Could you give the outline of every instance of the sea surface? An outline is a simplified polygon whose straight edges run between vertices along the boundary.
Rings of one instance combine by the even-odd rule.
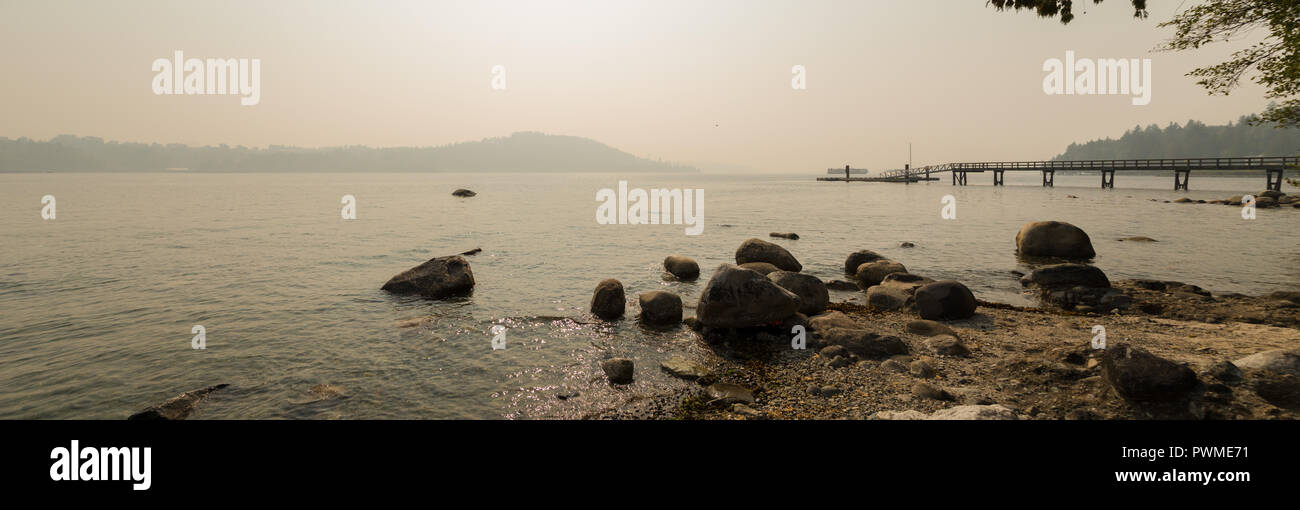
[[[582,417],[617,404],[631,391],[652,392],[681,383],[659,372],[658,362],[674,355],[697,356],[703,348],[688,330],[646,330],[635,321],[637,293],[660,288],[682,294],[689,316],[712,269],[731,261],[740,242],[775,231],[799,233],[800,241],[775,240],[802,261],[805,272],[826,279],[841,278],[845,256],[868,248],[900,261],[913,273],[965,282],[982,300],[1029,304],[1012,272],[1030,269],[1014,257],[1014,237],[1021,224],[1037,220],[1066,220],[1088,231],[1098,254],[1095,263],[1113,279],[1141,277],[1185,281],[1216,292],[1265,293],[1300,285],[1300,210],[1259,210],[1255,220],[1244,220],[1235,206],[1162,203],[1175,198],[1214,199],[1262,190],[1265,176],[1192,177],[1190,192],[1172,192],[1172,175],[1118,174],[1114,190],[1101,190],[1099,175],[1056,175],[1056,188],[1041,188],[1038,173],[1007,173],[1007,187],[990,187],[991,174],[971,174],[971,187],[953,187],[948,180],[914,184],[818,182],[821,173],[755,176],[699,174],[356,174],[133,173],[124,174],[0,173],[0,419],[118,419],[182,392],[217,383],[232,384],[205,403],[191,419],[472,419]],[[616,189],[621,179],[631,188],[705,189],[703,234],[687,236],[682,225],[604,225],[596,222],[597,190]],[[477,285],[470,296],[440,301],[390,295],[379,288],[389,277],[428,259],[482,247],[469,258]],[[622,280],[629,297],[628,320],[603,325],[586,314],[594,286],[605,277]],[[637,390],[610,388],[604,381],[599,361],[614,356],[636,358]],[[661,262],[669,253],[689,256],[701,263],[702,279],[693,283],[664,280]],[[309,388],[324,383],[342,388],[343,396],[319,401]],[[357,220],[341,219],[343,195],[356,197]],[[41,219],[41,198],[56,196],[56,219]],[[493,351],[491,327],[505,326],[506,349]],[[941,219],[944,195],[956,198],[956,219]],[[191,348],[195,325],[205,328],[206,350]],[[862,300],[862,293],[833,292],[832,300]],[[1153,236],[1155,243],[1119,242],[1118,237]],[[451,197],[456,188],[473,189],[477,198]]]

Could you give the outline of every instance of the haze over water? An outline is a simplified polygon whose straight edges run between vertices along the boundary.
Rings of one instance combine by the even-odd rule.
[[[746,239],[782,230],[800,233],[800,241],[772,240],[792,251],[810,275],[840,280],[846,254],[868,248],[900,261],[913,273],[963,281],[983,300],[1028,304],[1011,270],[1027,271],[1014,256],[1014,234],[1024,222],[1053,219],[1075,223],[1090,234],[1099,257],[1094,262],[1114,280],[1134,277],[1179,280],[1217,292],[1265,293],[1300,285],[1300,234],[1293,210],[1260,210],[1255,221],[1242,220],[1238,207],[1150,202],[1182,196],[1211,200],[1263,188],[1263,175],[1235,178],[1192,176],[1192,192],[1172,192],[1172,177],[1119,174],[1115,190],[1100,190],[1098,175],[1057,175],[1057,188],[1039,188],[1038,173],[1007,173],[1007,188],[988,187],[989,175],[972,174],[970,187],[954,187],[943,181],[913,185],[816,182],[817,174],[753,176],[674,174],[0,174],[0,387],[0,418],[119,418],[182,392],[223,381],[233,387],[214,394],[193,418],[497,418],[580,417],[624,398],[605,383],[598,362],[613,355],[637,358],[637,392],[684,383],[660,374],[657,362],[673,355],[690,356],[702,347],[686,329],[653,333],[636,324],[635,294],[660,288],[682,294],[689,316],[708,277]],[[616,188],[620,179],[640,188],[704,188],[704,234],[686,237],[682,225],[599,225],[595,220],[597,189]],[[484,251],[468,259],[478,283],[470,297],[441,301],[392,296],[379,289],[390,276],[431,258],[477,248]],[[600,326],[586,312],[594,285],[606,277],[622,280],[630,298],[627,320]],[[704,273],[698,282],[665,282],[661,262],[669,253],[694,257]],[[308,388],[322,382],[344,387],[348,398],[306,404]],[[57,220],[41,220],[39,198],[49,193],[57,196]],[[342,221],[340,198],[347,193],[357,197],[358,220]],[[507,327],[507,349],[491,350],[489,328],[496,323]],[[941,196],[957,197],[957,220],[940,220]],[[207,328],[207,350],[190,349],[191,326]],[[1134,234],[1157,238],[1157,243],[1116,242]],[[832,292],[832,300],[862,300],[862,293]],[[462,186],[480,193],[466,200],[449,195]],[[400,321],[429,317],[420,327],[398,328]]]

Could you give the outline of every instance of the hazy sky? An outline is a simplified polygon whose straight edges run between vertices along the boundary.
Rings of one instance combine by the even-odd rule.
[[[1220,62],[1241,43],[1180,53],[1151,52],[1170,32],[1156,27],[1183,1],[1153,1],[1150,20],[1134,20],[1126,0],[1090,6],[1068,26],[1027,13],[998,13],[981,0],[758,1],[744,0],[384,2],[380,1],[82,2],[0,0],[0,136],[45,139],[60,134],[99,136],[111,140],[192,144],[426,146],[493,137],[524,130],[589,137],[638,155],[694,164],[708,171],[736,170],[728,164],[763,172],[819,172],[848,163],[877,170],[902,166],[913,141],[916,165],[954,161],[1045,159],[1061,152],[1070,142],[1117,135],[1135,125],[1196,119],[1220,124],[1264,107],[1263,88],[1248,83],[1229,97],[1211,97],[1184,74],[1197,66]],[[1126,96],[1048,96],[1042,90],[1044,59],[1065,57],[1067,49],[1087,58],[1151,58],[1154,90],[1149,106],[1133,106]],[[236,96],[154,95],[152,62],[177,50],[196,58],[260,58],[261,103],[243,107]],[[806,67],[807,89],[791,89],[793,65]],[[506,91],[491,89],[494,65],[505,66]]]

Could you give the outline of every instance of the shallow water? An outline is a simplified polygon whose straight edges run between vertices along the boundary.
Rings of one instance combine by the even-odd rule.
[[[690,315],[706,278],[743,240],[777,231],[799,232],[801,241],[773,240],[789,249],[812,275],[840,279],[846,254],[869,248],[903,262],[914,273],[963,281],[983,300],[1028,303],[1010,270],[1026,270],[1014,257],[1014,234],[1025,221],[1056,219],[1077,224],[1092,236],[1099,266],[1113,279],[1140,277],[1180,280],[1218,292],[1263,293],[1300,284],[1300,210],[1259,210],[1256,221],[1243,220],[1234,206],[1151,203],[1183,196],[1210,200],[1263,189],[1264,177],[1193,177],[1191,192],[1172,192],[1172,176],[1118,175],[1116,190],[1100,190],[1098,175],[1057,175],[1057,188],[1040,188],[1037,173],[1007,173],[1007,187],[990,188],[991,174],[971,174],[972,187],[954,187],[943,181],[910,185],[816,182],[817,174],[791,176],[552,174],[0,174],[0,418],[119,418],[186,390],[228,381],[194,418],[484,418],[576,417],[616,402],[621,396],[604,384],[598,362],[612,355],[636,358],[638,385],[650,388],[679,384],[658,371],[658,361],[703,348],[684,330],[644,331],[633,319],[603,326],[583,316],[596,282],[612,276],[625,284],[634,316],[636,293],[662,288],[682,294]],[[686,237],[682,225],[602,225],[595,223],[596,190],[615,187],[621,177],[632,187],[705,189],[704,233]],[[484,252],[469,258],[478,285],[471,296],[445,301],[395,297],[378,289],[390,276],[432,257],[477,248]],[[704,272],[700,282],[664,282],[660,262],[672,252],[694,257]],[[303,404],[317,382],[343,386],[346,398]],[[41,220],[39,199],[49,193],[57,198],[57,220]],[[341,196],[357,197],[358,220],[341,220]],[[940,219],[941,198],[948,193],[957,199],[957,219]],[[507,349],[492,351],[490,327],[506,325]],[[190,349],[193,325],[205,326],[207,350]],[[1154,237],[1158,243],[1116,242],[1132,234]],[[450,197],[461,186],[480,193],[473,199]],[[833,293],[832,300],[861,299],[860,293]],[[401,329],[399,322],[424,317],[423,325]],[[581,396],[563,401],[554,395],[573,392]]]

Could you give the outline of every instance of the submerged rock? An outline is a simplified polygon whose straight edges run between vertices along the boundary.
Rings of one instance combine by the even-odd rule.
[[[660,363],[661,369],[672,376],[692,381],[707,377],[711,374],[707,368],[684,357],[677,356]]]
[[[600,282],[593,293],[593,297],[590,308],[592,313],[603,320],[614,320],[624,315],[626,304],[626,298],[622,283],[615,279],[607,279]]]
[[[663,263],[665,270],[680,280],[687,281],[697,279],[700,272],[698,264],[692,259],[684,256],[676,255],[671,255],[664,259]]]
[[[739,328],[770,325],[795,315],[799,307],[799,299],[796,295],[774,283],[758,272],[723,263],[715,272],[701,293],[697,306],[697,317],[704,326],[727,328]]]
[[[851,254],[846,258],[845,265],[845,273],[851,275],[856,275],[859,267],[863,264],[885,259],[885,257],[871,250],[860,250]]]
[[[785,233],[772,232],[768,235],[771,237],[778,238],[782,238],[792,240],[797,240],[801,237],[796,233],[791,232]]]
[[[1062,258],[1072,260],[1088,260],[1096,255],[1088,235],[1081,229],[1071,224],[1057,221],[1040,221],[1025,224],[1016,235],[1017,253],[1023,256]]]
[[[825,310],[829,302],[829,293],[824,283],[818,278],[805,274],[788,271],[774,271],[766,275],[768,279],[785,289],[795,294],[799,299],[799,312],[808,315],[819,314]]]
[[[907,269],[900,263],[887,259],[883,259],[872,262],[864,263],[857,268],[856,276],[862,286],[866,288],[880,284],[887,275],[895,273],[906,273]]]
[[[625,358],[613,358],[603,362],[601,367],[611,383],[616,384],[629,384],[633,382],[634,376],[634,364],[633,360]]]
[[[434,258],[396,275],[383,285],[382,290],[398,294],[417,294],[428,298],[437,299],[469,292],[476,285],[468,261],[459,255]]]
[[[129,416],[127,420],[182,420],[189,416],[198,404],[212,392],[230,386],[223,383],[183,393],[160,404],[152,406]]]
[[[802,271],[802,266],[789,251],[778,245],[756,238],[752,238],[743,242],[735,253],[735,259],[738,265],[753,262],[764,262],[769,263],[782,270],[798,272]]]
[[[476,193],[470,190],[466,189],[458,189],[454,191],[453,190],[452,195],[458,197],[472,197],[476,196]]]

